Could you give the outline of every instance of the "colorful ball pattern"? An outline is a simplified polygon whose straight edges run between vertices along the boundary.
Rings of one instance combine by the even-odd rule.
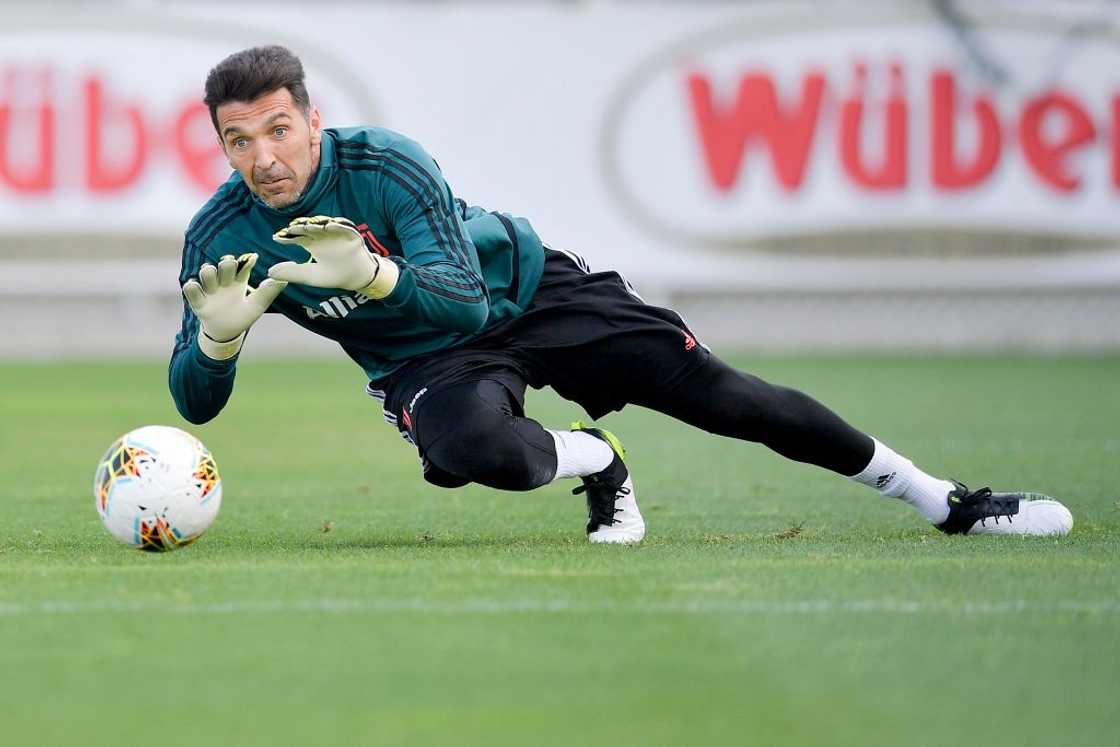
[[[169,551],[188,545],[202,535],[215,520],[221,504],[222,485],[215,462],[209,451],[197,438],[177,428],[165,426],[145,426],[129,432],[115,441],[100,461],[94,480],[95,507],[106,529],[124,544],[148,551]]]

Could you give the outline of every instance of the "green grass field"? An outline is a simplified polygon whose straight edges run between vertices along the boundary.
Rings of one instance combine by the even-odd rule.
[[[592,547],[583,540],[583,501],[562,484],[523,495],[470,488],[445,492],[422,483],[415,455],[363,394],[361,372],[345,362],[262,363],[249,352],[231,404],[213,424],[189,428],[213,450],[224,480],[224,505],[216,525],[197,545],[157,556],[124,548],[102,531],[90,490],[96,461],[116,435],[145,423],[184,424],[171,406],[162,363],[0,365],[0,742],[5,745],[236,744],[603,744],[1116,745],[1120,651],[1120,359],[967,359],[740,358],[735,362],[767,378],[803,388],[935,473],[1002,488],[1027,487],[1061,497],[1075,514],[1075,531],[1067,539],[946,538],[926,527],[908,507],[812,468],[784,462],[761,447],[716,438],[635,408],[605,419],[627,446],[650,535],[640,548]],[[549,394],[531,394],[530,411],[548,425],[564,425],[582,412]]]

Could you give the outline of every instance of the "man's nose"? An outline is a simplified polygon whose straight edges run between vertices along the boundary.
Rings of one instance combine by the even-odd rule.
[[[258,141],[254,150],[254,168],[261,171],[268,171],[276,161],[274,155],[268,144]]]

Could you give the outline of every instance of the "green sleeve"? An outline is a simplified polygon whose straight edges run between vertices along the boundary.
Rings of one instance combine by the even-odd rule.
[[[226,360],[214,360],[205,355],[198,347],[199,321],[184,299],[181,329],[176,336],[169,368],[169,387],[177,409],[183,417],[191,423],[202,424],[214,418],[226,404],[232,392],[236,370],[237,356]],[[182,269],[179,279],[180,287],[189,279],[196,276],[204,258],[200,250],[188,239],[184,244]]]
[[[383,303],[434,327],[473,335],[485,325],[489,311],[489,302],[476,249],[456,209],[453,195],[435,162],[419,145],[410,141],[403,141],[383,151],[385,161],[378,184],[381,193],[377,198],[402,247],[403,257],[393,257],[400,270],[399,283]]]

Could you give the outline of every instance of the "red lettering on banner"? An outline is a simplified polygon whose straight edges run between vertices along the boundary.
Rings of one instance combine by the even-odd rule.
[[[1114,187],[1120,188],[1120,95],[1117,95],[1112,98],[1111,106],[1112,118],[1111,128],[1112,136],[1111,140],[1112,154],[1112,182]]]
[[[118,106],[106,95],[102,81],[94,76],[83,81],[86,144],[85,155],[85,179],[87,187],[95,193],[109,192],[126,188],[136,181],[144,168],[148,152],[147,134],[142,114],[137,106],[128,104]],[[114,159],[115,163],[109,161],[104,147],[105,133],[115,122],[118,126],[114,130],[127,130],[126,143],[123,150],[123,158]]]
[[[100,75],[88,75],[71,82],[71,87],[59,92],[58,74],[49,69],[9,67],[0,69],[0,188],[16,193],[50,193],[62,186],[79,185],[92,194],[116,193],[135,186],[162,156],[171,160],[177,175],[206,193],[216,188],[228,173],[228,166],[214,133],[206,106],[191,97],[173,109],[168,119],[144,109],[144,101],[126,102],[114,97],[111,85]],[[54,103],[60,101],[77,101],[76,121],[63,120],[71,110]],[[59,153],[81,153],[76,162],[59,161]],[[73,146],[58,139],[67,135],[78,140]]]
[[[181,164],[189,180],[203,191],[213,191],[220,184],[223,177],[217,172],[216,165],[226,166],[224,154],[215,134],[208,109],[204,103],[199,101],[185,105],[177,117],[174,127],[174,144]]]
[[[1096,130],[1092,121],[1082,106],[1068,94],[1058,91],[1050,91],[1028,101],[1020,120],[1019,139],[1028,164],[1035,173],[1048,185],[1060,191],[1070,192],[1080,188],[1081,178],[1072,173],[1068,157],[1075,150],[1092,141],[1096,136]],[[1060,115],[1065,121],[1065,132],[1053,142],[1047,140],[1043,132],[1045,120],[1052,115]]]
[[[987,178],[992,173],[1000,158],[1001,140],[999,122],[994,105],[987,96],[979,95],[974,98],[971,108],[976,121],[979,137],[975,155],[970,163],[961,163],[956,152],[957,92],[955,77],[952,72],[944,69],[935,71],[930,80],[931,112],[931,173],[934,186],[942,190],[958,190],[974,186]]]
[[[813,72],[804,76],[799,102],[789,110],[783,110],[779,103],[773,80],[766,73],[749,73],[741,78],[734,104],[727,108],[714,100],[711,83],[707,77],[698,73],[689,74],[687,84],[692,110],[699,134],[709,177],[716,188],[725,192],[731,190],[738,180],[747,146],[755,140],[762,140],[769,148],[773,171],[779,182],[788,191],[796,190],[801,185],[816,127],[825,78],[821,73]]]
[[[15,89],[20,80],[19,71],[10,67],[4,73],[4,96],[0,103],[0,183],[18,193],[39,193],[51,190],[54,185],[55,111],[50,99],[51,82],[49,70],[40,70],[37,75],[39,88],[38,103],[32,108],[24,109],[16,104],[21,98]],[[34,130],[34,138],[37,148],[19,149],[13,145],[22,142],[17,124],[35,123],[25,130]],[[10,160],[14,149],[35,154],[31,167],[15,168]],[[25,136],[32,133],[24,131]]]
[[[898,190],[905,186],[907,179],[908,119],[908,106],[904,96],[901,65],[893,64],[890,68],[890,90],[883,113],[885,141],[881,163],[877,168],[870,167],[865,163],[863,151],[861,147],[865,114],[867,67],[860,62],[855,69],[855,89],[852,95],[842,103],[839,145],[841,163],[849,178],[856,184],[870,189],[887,190]]]

